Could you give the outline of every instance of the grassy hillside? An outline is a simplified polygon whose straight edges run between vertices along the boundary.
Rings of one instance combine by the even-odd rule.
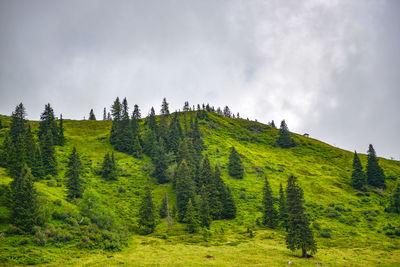
[[[150,184],[153,189],[154,201],[159,204],[166,191],[173,205],[175,198],[171,185],[157,185],[151,176],[152,165],[149,158],[137,159],[123,153],[115,152],[121,175],[118,181],[104,181],[97,173],[105,153],[113,150],[108,141],[111,121],[64,121],[66,143],[64,147],[57,147],[59,175],[35,183],[50,224],[42,231],[57,232],[53,238],[50,233],[45,244],[37,244],[34,237],[10,234],[9,211],[5,206],[6,199],[3,188],[11,181],[4,168],[0,168],[0,230],[4,235],[0,237],[0,265],[31,264],[39,263],[52,265],[61,264],[96,266],[128,264],[133,265],[254,265],[281,266],[289,261],[298,266],[315,266],[317,262],[330,266],[344,265],[349,266],[385,265],[390,266],[400,265],[400,237],[395,235],[396,230],[400,232],[400,216],[384,212],[389,195],[400,178],[400,162],[383,159],[379,161],[387,177],[387,190],[381,191],[372,189],[365,193],[354,190],[350,185],[353,153],[336,148],[314,139],[298,135],[293,136],[299,146],[291,149],[273,147],[279,131],[266,125],[241,119],[229,119],[216,114],[208,113],[208,118],[199,122],[208,155],[212,164],[218,163],[221,167],[224,181],[231,187],[238,210],[236,219],[228,221],[213,221],[210,231],[190,235],[185,232],[185,226],[175,222],[168,232],[166,221],[161,220],[153,234],[144,237],[135,234],[139,202],[145,185]],[[313,258],[303,259],[285,248],[284,230],[268,230],[256,225],[256,221],[261,215],[262,189],[265,175],[268,176],[275,197],[277,197],[280,183],[285,187],[287,178],[291,174],[297,176],[304,191],[307,211],[310,215],[319,251]],[[84,165],[85,188],[93,189],[100,195],[102,203],[115,217],[124,234],[121,243],[127,244],[112,250],[104,250],[101,246],[88,248],[81,245],[86,234],[83,224],[75,223],[82,217],[78,208],[79,203],[66,201],[64,174],[68,156],[73,146],[77,147]],[[244,180],[234,180],[226,173],[230,146],[234,146],[241,155],[245,168]],[[0,116],[4,126],[9,124],[9,117]],[[29,122],[33,130],[37,132],[38,122]],[[63,231],[71,237],[58,238],[58,233]],[[361,162],[366,166],[366,155],[360,154]],[[1,143],[7,129],[1,129],[0,136]],[[173,164],[169,171],[172,176]],[[208,259],[206,255],[215,256]]]

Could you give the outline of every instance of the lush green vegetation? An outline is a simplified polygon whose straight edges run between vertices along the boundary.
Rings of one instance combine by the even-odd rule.
[[[314,266],[318,262],[327,265],[400,265],[400,216],[395,206],[398,201],[398,190],[391,196],[400,180],[400,162],[379,158],[379,165],[386,176],[385,189],[365,186],[363,192],[352,188],[353,153],[333,147],[314,139],[290,133],[292,148],[282,148],[276,145],[280,134],[276,128],[255,122],[231,117],[229,109],[224,108],[225,117],[215,113],[187,111],[177,119],[168,111],[168,106],[163,103],[162,117],[151,116],[145,121],[149,130],[144,130],[144,120],[137,116],[137,122],[142,131],[136,138],[143,138],[143,155],[137,141],[126,146],[126,114],[115,124],[109,120],[63,121],[63,127],[55,127],[52,121],[44,131],[38,122],[28,122],[34,136],[42,132],[42,146],[55,150],[57,173],[52,172],[54,165],[50,156],[48,175],[34,182],[41,221],[29,235],[12,225],[13,212],[9,204],[10,194],[9,185],[12,180],[5,168],[0,169],[0,262],[7,264],[84,264],[96,266],[127,264],[196,265],[259,265],[280,266],[288,261],[303,266]],[[301,251],[292,252],[286,248],[284,222],[272,230],[263,225],[265,205],[271,205],[271,196],[280,216],[287,218],[280,205],[283,199],[287,180],[293,174],[304,192],[305,208],[318,250],[313,258],[299,258]],[[190,160],[199,161],[203,156],[202,171],[221,178],[220,184],[227,195],[211,203],[194,193],[196,185],[178,178],[192,168]],[[168,137],[169,143],[160,145],[156,138],[161,127],[169,127],[177,133],[186,128],[193,129],[191,137],[195,142],[184,141],[178,144]],[[244,168],[243,179],[235,179],[229,175],[229,161],[233,146]],[[160,206],[166,206],[166,197],[171,211],[172,222],[170,230],[166,218],[155,218],[155,223],[140,215],[141,211],[154,215]],[[219,214],[218,209],[229,196],[234,200],[234,220]],[[0,143],[4,142],[11,123],[11,117],[0,116],[3,127],[0,131]],[[83,180],[82,199],[71,193],[71,188],[80,190],[79,186],[71,187],[73,180]],[[59,137],[55,140],[60,144],[60,128],[65,139],[64,146],[51,146],[53,132]],[[199,192],[200,196],[208,194],[216,183],[209,183]],[[177,199],[176,191],[178,186],[187,191],[189,195]],[[358,154],[362,166],[367,166],[367,155]],[[195,216],[194,202],[199,202],[200,217]],[[266,177],[268,177],[268,194],[265,198]],[[112,179],[102,177],[104,173],[111,173]],[[191,150],[191,145],[195,151],[194,155],[186,156]],[[141,228],[140,221],[145,221],[146,229]],[[110,131],[114,141],[110,145]],[[151,234],[142,237],[143,232]],[[374,160],[370,165],[376,166]]]

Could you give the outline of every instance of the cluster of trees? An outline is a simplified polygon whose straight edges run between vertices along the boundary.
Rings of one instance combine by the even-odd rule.
[[[366,190],[366,186],[368,185],[380,188],[385,188],[386,186],[385,179],[385,175],[382,169],[379,165],[377,156],[375,151],[372,145],[370,143],[368,151],[368,155],[366,168],[366,172],[363,171],[363,168],[357,152],[354,153],[353,164],[353,169],[351,179],[351,184],[355,189],[362,190]]]
[[[286,120],[282,120],[279,131],[279,136],[276,142],[276,145],[282,148],[288,148],[293,147],[297,145],[290,135],[290,133],[287,125],[285,121]],[[275,125],[273,121],[271,123],[271,127],[275,127]]]
[[[296,177],[292,175],[288,178],[286,190],[286,196],[283,190],[282,185],[280,185],[279,204],[278,210],[275,208],[274,203],[275,201],[267,177],[265,179],[265,183],[263,195],[263,211],[262,224],[270,228],[277,228],[280,226],[284,227],[286,231],[286,244],[289,249],[293,251],[300,249],[302,250],[302,257],[308,257],[307,250],[314,254],[316,251],[316,243],[314,239],[313,231],[310,227],[310,220],[305,212],[303,191],[299,185],[298,185]]]

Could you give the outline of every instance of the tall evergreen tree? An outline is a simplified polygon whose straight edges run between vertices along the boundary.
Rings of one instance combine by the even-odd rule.
[[[208,201],[209,197],[209,196],[204,186],[202,186],[200,193],[200,202],[199,215],[200,225],[201,227],[205,227],[210,230],[210,226],[212,219],[210,212],[210,209]]]
[[[102,165],[102,167],[100,173],[101,173],[101,177],[106,180],[117,180],[117,174],[116,165],[113,153],[111,157],[109,153],[107,153],[104,158]]]
[[[65,143],[64,131],[63,124],[63,118],[61,113],[60,115],[58,134],[58,145],[63,146]]]
[[[190,198],[187,204],[187,208],[185,216],[184,222],[187,223],[187,231],[190,233],[196,233],[198,230],[199,224],[198,215],[194,206],[191,199]]]
[[[162,200],[159,210],[159,214],[160,218],[166,218],[167,214],[167,212],[168,206],[167,208],[168,201],[168,197],[166,192],[165,195],[163,199]]]
[[[53,137],[51,129],[48,129],[46,135],[42,136],[41,145],[40,150],[41,148],[41,153],[43,165],[43,169],[44,175],[57,175],[58,171],[57,170],[57,161],[56,161],[54,145],[53,141]]]
[[[89,120],[96,120],[95,113],[94,115],[93,109],[91,109],[89,115]]]
[[[396,187],[392,193],[391,193],[389,206],[387,210],[394,213],[400,214],[400,182],[398,182]]]
[[[39,126],[38,136],[41,141],[44,139],[47,134],[48,131],[50,131],[53,145],[59,145],[59,130],[56,122],[55,119],[53,108],[51,107],[49,103],[45,105],[45,109],[41,115]]]
[[[156,213],[155,208],[151,194],[150,186],[146,186],[144,194],[140,205],[139,213],[139,217],[138,224],[140,233],[146,235],[151,233],[155,231],[154,230],[156,225]]]
[[[3,127],[3,125],[1,119],[0,122],[0,131]]]
[[[113,145],[117,144],[117,143],[119,140],[119,130],[121,119],[121,103],[119,99],[119,97],[117,97],[113,104],[111,108],[112,118],[113,118],[111,131],[110,136],[110,143]]]
[[[82,188],[83,181],[81,177],[82,168],[82,164],[78,153],[77,152],[75,147],[74,146],[71,155],[70,153],[69,160],[67,166],[67,170],[65,174],[66,178],[67,178],[66,185],[68,191],[67,195],[69,199],[80,198],[82,197],[83,193],[83,186]]]
[[[360,160],[356,151],[355,150],[353,161],[353,170],[351,178],[351,183],[352,187],[359,190],[363,189],[367,182],[365,173],[363,172],[363,168]]]
[[[37,197],[37,193],[34,187],[33,178],[30,171],[29,167],[25,165],[22,170],[20,176],[14,179],[10,184],[11,192],[11,221],[17,227],[26,232],[32,232],[34,226],[40,224],[39,203]]]
[[[176,155],[178,152],[179,145],[180,141],[183,137],[182,130],[179,121],[179,117],[178,113],[174,113],[174,116],[169,126],[169,131],[167,141],[167,148],[169,152],[173,152]]]
[[[153,159],[156,157],[157,153],[157,146],[156,135],[154,131],[150,129],[147,129],[144,134],[143,147],[143,152],[148,156]]]
[[[35,150],[33,163],[31,169],[32,175],[36,178],[42,178],[44,175],[43,161],[42,158],[40,148],[38,145],[35,145]]]
[[[282,184],[280,184],[279,201],[279,218],[282,224],[282,225],[286,230],[287,232],[288,228],[288,221],[287,206],[286,199],[282,186]]]
[[[21,102],[20,104],[16,106],[15,111],[12,113],[11,118],[11,122],[10,126],[9,135],[11,140],[14,144],[21,140],[24,135],[25,135],[26,131],[26,121],[25,116],[26,118],[26,113],[25,108]]]
[[[103,121],[107,120],[107,114],[106,109],[104,106],[103,115]]]
[[[227,185],[226,190],[226,192],[224,196],[224,200],[223,205],[224,209],[223,214],[223,218],[226,219],[234,219],[236,216],[236,211],[237,211],[236,207],[231,191],[229,187]]]
[[[155,158],[154,156],[153,163],[155,168],[153,174],[152,172],[152,176],[156,178],[159,184],[163,184],[167,182],[168,182],[167,175],[168,164],[168,160],[164,147],[164,143],[162,138],[160,138],[157,148]]]
[[[282,148],[288,148],[293,147],[296,145],[295,141],[291,138],[289,130],[285,121],[286,120],[282,120],[279,131],[279,136],[277,141],[277,145]]]
[[[297,183],[296,178],[292,175],[288,178],[288,182],[286,192],[288,215],[288,229],[286,237],[286,244],[289,249],[293,251],[300,249],[302,250],[302,257],[307,257],[307,251],[310,251],[311,253],[315,253],[317,249],[315,244],[312,228],[311,230],[308,217],[305,213],[304,200],[303,195],[303,191]]]
[[[267,177],[265,177],[265,182],[263,196],[263,223],[264,225],[269,227],[270,228],[274,228],[277,226],[278,222],[278,214],[274,206],[274,200],[272,195],[272,191],[269,184]]]
[[[383,171],[379,165],[378,160],[376,156],[376,153],[371,143],[369,146],[368,153],[368,157],[366,170],[367,180],[368,184],[379,188],[384,188],[386,187],[385,180],[385,176]]]
[[[192,128],[192,137],[194,150],[196,151],[196,159],[199,163],[202,158],[202,152],[204,148],[204,144],[202,139],[202,135],[199,128],[198,118],[197,115],[194,122],[194,126]]]
[[[178,214],[178,220],[182,222],[184,220],[189,199],[194,199],[195,195],[195,187],[194,182],[191,177],[190,171],[184,159],[179,166],[177,171],[176,178],[176,195],[177,199],[176,202]]]
[[[168,115],[170,114],[169,109],[169,105],[166,100],[166,98],[163,98],[161,110],[161,115]]]
[[[233,146],[232,145],[229,158],[228,171],[231,177],[238,179],[243,179],[244,173],[244,168],[241,160],[239,154]]]
[[[23,155],[24,157],[24,161],[32,171],[32,168],[35,164],[35,154],[36,144],[32,134],[30,125],[29,124],[26,128],[26,132],[23,139],[24,143],[24,151]]]
[[[154,108],[152,107],[147,117],[145,122],[148,127],[157,134],[156,135],[157,137],[158,127],[157,122],[156,120]]]

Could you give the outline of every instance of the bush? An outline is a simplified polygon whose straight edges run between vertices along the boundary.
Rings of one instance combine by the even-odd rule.
[[[325,228],[321,230],[320,235],[321,237],[326,238],[331,238],[331,231],[332,230],[328,229]]]

